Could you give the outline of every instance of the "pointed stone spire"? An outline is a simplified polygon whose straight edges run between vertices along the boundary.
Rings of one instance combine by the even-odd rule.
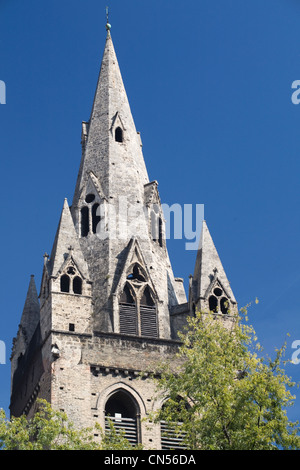
[[[224,291],[224,295],[235,305],[236,301],[229,282],[217,251],[205,221],[203,221],[202,229],[193,278],[190,289],[191,289],[191,295],[197,307],[202,309],[207,302],[208,297],[213,289],[218,286],[221,285]]]
[[[123,81],[110,32],[110,27],[107,27],[107,36],[90,119],[88,123],[83,122],[83,153],[72,205],[72,214],[76,222],[76,209],[79,204],[80,198],[84,198],[85,187],[91,171],[100,182],[106,198],[115,197],[124,189],[136,193],[131,197],[141,199],[143,192],[143,187],[149,180],[142,152],[141,138],[136,129]],[[123,185],[118,183],[122,177]]]
[[[56,276],[66,258],[70,255],[70,245],[72,248],[72,255],[83,275],[83,276],[88,277],[88,268],[82,253],[79,242],[77,233],[76,233],[72,217],[70,211],[67,199],[65,199],[59,224],[48,265],[49,276],[50,275]]]
[[[28,344],[39,322],[40,318],[40,306],[38,298],[38,295],[35,282],[34,275],[31,275],[29,286],[24,306],[20,325],[24,333],[26,343]]]

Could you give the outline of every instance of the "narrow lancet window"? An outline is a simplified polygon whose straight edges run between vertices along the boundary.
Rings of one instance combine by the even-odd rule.
[[[88,235],[89,231],[89,208],[86,206],[81,209],[81,235],[82,237],[86,237]]]
[[[74,294],[82,294],[82,279],[78,276],[76,276],[73,280],[73,290]]]
[[[163,245],[163,225],[162,220],[163,219],[159,218],[159,241],[158,239],[160,247],[164,246]]]
[[[162,219],[155,211],[151,211],[151,216],[150,214],[151,222],[151,234],[153,241],[154,241],[159,244],[160,247],[164,246],[163,245],[163,223]]]
[[[65,275],[62,276],[60,282],[61,292],[68,293],[69,293],[70,289],[70,280],[69,276],[65,274]]]
[[[120,299],[119,310],[120,333],[126,334],[137,335],[138,333],[138,321],[136,303],[127,284],[123,291]]]
[[[223,297],[222,296],[220,303],[221,308],[221,312],[224,314],[228,314],[229,308],[229,302],[227,298]]]
[[[210,296],[209,299],[209,310],[212,312],[217,313],[218,311],[218,301],[216,297],[214,296]]]
[[[115,141],[118,142],[122,143],[123,141],[123,129],[122,131],[121,127],[117,127],[115,131]]]
[[[99,209],[99,204],[97,203],[95,203],[92,208],[92,230],[95,235],[97,232],[97,226],[100,221],[101,218],[98,214],[97,216],[98,207]]]
[[[158,333],[157,314],[155,303],[151,294],[149,286],[146,286],[142,295],[140,303],[140,319],[141,335],[151,337],[158,337]]]

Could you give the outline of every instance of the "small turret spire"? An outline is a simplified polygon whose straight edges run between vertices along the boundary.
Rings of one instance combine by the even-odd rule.
[[[30,341],[39,321],[40,317],[40,308],[36,286],[35,282],[34,275],[31,275],[25,303],[21,319],[21,325],[23,329],[26,333],[26,340],[29,345]]]

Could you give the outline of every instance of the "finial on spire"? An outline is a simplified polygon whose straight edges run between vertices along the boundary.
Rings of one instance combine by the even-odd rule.
[[[106,29],[109,34],[111,27],[111,25],[109,23],[109,9],[110,8],[106,7]]]

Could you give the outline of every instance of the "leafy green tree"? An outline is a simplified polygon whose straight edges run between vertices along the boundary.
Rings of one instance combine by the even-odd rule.
[[[264,357],[253,327],[248,324],[247,308],[244,308],[233,323],[223,322],[221,317],[211,313],[196,313],[194,317],[189,319],[187,331],[180,335],[182,344],[177,356],[178,365],[174,368],[174,362],[161,366],[161,378],[157,379],[159,395],[169,398],[163,407],[153,418],[157,421],[167,421],[170,426],[180,422],[177,431],[183,432],[185,445],[188,449],[219,450],[247,450],[300,449],[300,443],[298,422],[290,422],[287,416],[287,408],[293,405],[294,399],[290,389],[295,385],[286,374],[284,357],[286,345],[276,351],[275,358]]]
[[[68,421],[67,414],[53,410],[49,403],[44,400],[38,400],[38,410],[30,420],[25,415],[7,420],[4,410],[0,410],[0,450],[135,450],[126,438],[115,430],[111,423],[108,433],[104,432],[99,425],[95,425],[101,434],[101,444],[97,444],[94,439],[93,432],[90,428],[76,430],[72,422]]]

